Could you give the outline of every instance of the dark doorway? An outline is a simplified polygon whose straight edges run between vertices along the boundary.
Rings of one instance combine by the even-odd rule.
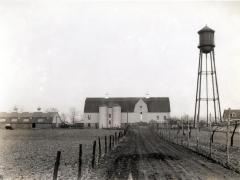
[[[36,126],[36,124],[34,123],[32,123],[32,128],[35,128]]]

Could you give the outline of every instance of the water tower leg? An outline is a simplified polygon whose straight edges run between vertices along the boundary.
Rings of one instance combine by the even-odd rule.
[[[211,69],[212,84],[213,92],[213,96],[214,110],[214,120],[215,124],[217,121],[216,106],[216,100],[215,89],[215,85],[214,81],[215,83],[214,78],[215,70],[213,68],[213,62],[212,51],[210,54]]]
[[[200,104],[201,98],[201,89],[202,75],[202,51],[200,54],[200,65],[199,78],[200,78],[199,81],[199,89],[198,100],[198,104],[197,119],[197,125],[199,122],[200,114],[200,110],[201,102]]]
[[[208,96],[208,64],[207,53],[206,55],[206,101],[207,111],[206,109],[207,113],[206,111],[207,115],[207,127],[208,125],[208,99],[209,101]]]
[[[200,52],[199,57],[198,71],[197,80],[197,86],[196,95],[195,104],[194,119],[194,127],[196,127],[196,119],[197,115],[196,115],[198,107],[198,101],[199,87],[200,72],[200,64],[201,58],[201,54]]]
[[[220,122],[222,122],[222,118],[221,109],[219,95],[218,85],[217,76],[216,70],[215,59],[214,49],[212,50],[213,58],[213,62],[215,74],[216,86],[217,98],[218,102],[219,114]]]

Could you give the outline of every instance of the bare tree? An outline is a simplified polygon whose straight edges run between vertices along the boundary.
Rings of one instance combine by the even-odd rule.
[[[70,108],[70,118],[72,122],[73,125],[75,122],[77,113],[76,112],[76,108],[72,107],[74,108]]]

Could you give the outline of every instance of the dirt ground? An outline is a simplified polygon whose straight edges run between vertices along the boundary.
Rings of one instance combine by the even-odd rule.
[[[148,127],[141,126],[143,127],[135,127],[130,129],[124,141],[111,153],[103,160],[99,166],[89,177],[84,179],[92,179],[123,180],[143,180],[170,179],[207,179],[211,180],[228,179],[240,179],[240,175],[217,164],[181,146],[165,141],[158,135]]]
[[[4,130],[0,129],[0,177],[2,176],[4,180],[9,179],[28,179],[45,180],[52,179],[53,173],[53,169],[56,157],[57,151],[61,151],[61,161],[58,174],[59,179],[77,179],[79,144],[83,144],[83,174],[88,173],[88,168],[90,165],[92,150],[92,144],[99,136],[104,143],[104,136],[107,135],[114,134],[115,130],[87,129],[37,129],[33,130],[29,129]]]

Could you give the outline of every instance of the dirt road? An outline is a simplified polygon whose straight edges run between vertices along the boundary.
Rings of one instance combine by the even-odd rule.
[[[132,180],[143,180],[170,179],[210,179],[240,179],[240,175],[200,156],[178,145],[169,143],[163,140],[148,127],[134,127],[129,131],[125,142],[123,142],[121,146],[114,151],[108,161],[100,165],[100,169],[95,173],[95,179]]]

